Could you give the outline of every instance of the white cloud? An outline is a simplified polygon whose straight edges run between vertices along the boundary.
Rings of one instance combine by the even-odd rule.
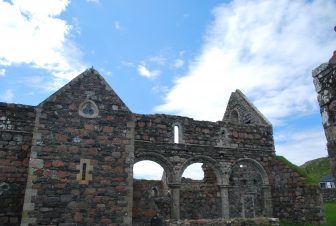
[[[0,1],[0,31],[1,35],[0,50],[0,64],[8,66],[14,64],[26,64],[36,68],[44,69],[50,71],[54,78],[61,78],[65,80],[71,79],[84,69],[84,64],[80,61],[81,55],[80,51],[75,44],[67,37],[71,35],[72,26],[58,17],[66,8],[69,4],[69,0],[53,0],[49,1],[39,0],[14,0],[10,2]]]
[[[114,21],[114,26],[116,30],[120,30],[121,28],[119,21]]]
[[[156,84],[158,85],[153,86],[152,89],[153,93],[157,94],[166,93],[169,91],[168,87],[164,85]]]
[[[150,61],[158,64],[163,65],[166,63],[166,58],[162,56],[158,55],[159,56],[153,56],[149,58]]]
[[[183,67],[184,63],[185,62],[181,59],[176,59],[175,62],[174,66],[176,67],[174,68],[179,68]]]
[[[307,161],[321,157],[327,156],[326,145],[326,140],[325,136],[323,132],[319,127],[314,129],[305,131],[288,131],[284,133],[279,134],[275,139],[276,142],[280,142],[277,145],[277,155],[282,155],[292,162],[298,165],[301,165]]]
[[[3,102],[12,102],[13,100],[14,94],[12,90],[10,89],[5,90],[3,93],[0,94],[0,101]]]
[[[0,69],[0,77],[5,76],[6,72],[6,69]]]
[[[294,115],[306,114],[313,110],[317,111],[316,102],[316,95],[312,83],[311,70],[329,59],[336,45],[335,33],[331,30],[336,21],[336,5],[334,1],[321,1],[317,0],[309,1],[299,0],[294,2],[289,0],[271,1],[260,0],[256,1],[236,0],[218,7],[213,11],[215,18],[206,35],[205,40],[201,53],[189,66],[189,72],[184,76],[177,79],[174,86],[166,96],[164,104],[156,107],[156,111],[174,113],[189,116],[198,119],[215,121],[222,118],[230,93],[236,89],[242,90],[271,121],[276,124],[284,121],[287,116]]]
[[[86,0],[87,2],[92,3],[96,3],[96,4],[100,3],[100,0]]]
[[[134,164],[133,171],[133,177],[137,179],[142,179],[161,180],[163,173],[163,168],[158,164],[152,161],[144,160]]]
[[[204,177],[204,173],[202,167],[201,167],[203,163],[195,163],[190,165],[185,169],[185,170],[182,175],[182,177],[189,178],[195,180],[202,180]]]
[[[138,68],[138,72],[141,76],[152,79],[153,78],[157,77],[160,73],[160,71],[158,70],[152,70],[152,71],[148,69],[148,68],[141,64],[139,64],[137,70]]]

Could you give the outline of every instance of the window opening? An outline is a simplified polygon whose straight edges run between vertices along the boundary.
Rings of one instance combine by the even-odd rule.
[[[86,180],[86,170],[87,164],[85,163],[83,163],[82,168],[82,180]]]
[[[174,128],[174,143],[178,144],[180,142],[179,137],[179,126],[175,125]]]
[[[230,115],[230,119],[234,122],[238,122],[239,120],[239,116],[237,111],[235,110],[233,110]]]

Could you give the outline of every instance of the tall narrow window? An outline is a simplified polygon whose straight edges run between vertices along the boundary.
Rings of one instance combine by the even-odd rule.
[[[179,126],[175,125],[174,128],[174,143],[179,143],[180,139],[179,141]]]
[[[83,181],[86,180],[86,168],[87,164],[85,163],[83,163],[82,168],[82,179]]]

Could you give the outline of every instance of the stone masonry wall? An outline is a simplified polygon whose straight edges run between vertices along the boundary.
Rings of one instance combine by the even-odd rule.
[[[0,182],[0,225],[18,225],[21,220],[21,215],[24,199],[24,195],[27,179],[29,157],[32,139],[32,130],[35,119],[35,114],[34,107],[21,105],[0,103]]]
[[[334,201],[335,203],[336,199],[336,188],[323,188],[325,189],[321,189],[321,192],[323,197],[323,201]]]
[[[185,117],[162,115],[136,115],[135,140],[135,161],[139,158],[155,161],[161,165],[170,179],[167,183],[180,183],[180,177],[184,169],[192,163],[201,162],[211,165],[216,171],[217,179],[222,179],[221,192],[227,187],[229,200],[221,199],[221,209],[230,208],[230,205],[237,205],[236,209],[238,215],[242,214],[241,203],[230,203],[232,190],[226,179],[231,172],[238,159],[247,159],[255,166],[261,165],[265,170],[265,174],[256,189],[262,195],[254,197],[259,207],[253,211],[256,216],[268,216],[272,212],[275,217],[287,219],[300,223],[310,222],[316,224],[323,222],[322,202],[319,188],[315,186],[309,186],[304,183],[304,179],[285,165],[273,158],[274,150],[271,126],[237,123],[225,121],[216,122],[196,121]],[[173,139],[174,135],[174,125],[178,125],[181,133],[180,138],[181,143],[175,144]],[[179,185],[179,190],[181,218],[183,205],[183,185]],[[237,195],[244,193],[244,191],[238,191]],[[267,210],[267,206],[271,206],[272,210]],[[246,206],[253,206],[247,202]],[[269,185],[264,182],[269,180]],[[260,173],[260,167],[256,167]]]
[[[38,113],[35,128],[31,159],[29,165],[29,179],[26,192],[22,225],[57,225],[61,226],[70,225],[131,225],[132,185],[133,126],[131,114],[128,109],[96,71],[91,69],[86,71],[38,106]]]
[[[150,225],[150,221],[152,217],[156,214],[160,214],[163,219],[170,219],[170,199],[167,192],[164,188],[162,181],[154,180],[134,180],[133,188],[133,218],[132,225],[137,226]]]
[[[221,205],[220,192],[217,184],[207,184],[200,182],[190,181],[192,182],[182,183],[180,195],[180,199],[181,219],[212,219],[221,217]]]
[[[332,59],[334,60],[330,60],[330,63],[326,63],[321,65],[314,70],[313,71],[313,75],[315,88],[318,95],[317,98],[319,103],[321,116],[324,129],[327,140],[327,147],[329,156],[331,159],[331,167],[334,179],[336,176],[336,59],[336,50]]]
[[[320,188],[316,185],[309,185],[305,184],[304,179],[280,161],[271,158],[269,161],[263,163],[265,167],[268,170],[272,193],[273,211],[275,217],[282,219],[287,219],[293,222],[300,223],[308,222],[314,225],[322,224],[324,220],[322,209],[323,211],[323,203]]]
[[[204,145],[224,147],[259,149],[270,151],[274,151],[272,127],[268,126],[251,124],[231,123],[222,121],[216,122],[198,121],[185,117],[165,115],[136,115],[136,122],[135,139],[155,143],[173,143],[174,125],[178,125],[180,130],[181,136],[180,143],[195,145]]]
[[[142,191],[148,189],[149,184],[137,184],[133,187],[133,164],[142,160],[151,160],[160,164],[165,170],[165,184],[157,185],[159,194],[161,189],[168,192],[161,196],[153,198],[154,204],[148,211],[151,217],[157,207],[163,215],[176,219],[183,217],[195,217],[184,214],[191,210],[185,203],[198,206],[209,200],[208,206],[200,211],[212,213],[196,217],[212,217],[253,216],[278,217],[300,223],[320,224],[323,220],[321,195],[319,187],[306,185],[300,176],[281,162],[274,159],[274,147],[272,127],[253,107],[250,103],[245,104],[260,121],[230,121],[230,116],[227,120],[217,122],[197,121],[186,117],[163,115],[147,115],[133,114],[99,74],[93,69],[89,69],[80,75],[36,107],[18,105],[0,104],[0,225],[17,225],[20,221],[20,212],[22,208],[21,225],[57,225],[61,226],[92,225],[126,226],[132,224],[132,212],[133,198],[140,197]],[[187,166],[197,162],[204,163],[213,170],[212,176],[205,179],[213,185],[183,185],[182,175]],[[177,125],[179,132],[179,142],[174,143],[174,129]],[[327,114],[322,112],[323,117],[332,118],[332,111]],[[185,193],[192,186],[197,193]],[[333,127],[329,127],[329,135],[333,133]],[[248,189],[242,189],[244,184],[248,184]],[[236,102],[232,110],[240,104]],[[333,148],[328,152],[333,156]],[[142,223],[146,220],[140,216]]]

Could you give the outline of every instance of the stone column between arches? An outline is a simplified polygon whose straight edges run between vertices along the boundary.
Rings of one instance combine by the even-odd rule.
[[[227,185],[219,185],[220,189],[221,201],[221,212],[222,218],[229,218],[230,215],[229,210],[229,203],[228,192],[229,186]]]
[[[172,213],[171,217],[172,219],[179,220],[180,218],[180,192],[181,184],[173,183],[175,184],[168,184],[168,186],[171,191],[171,204],[172,208],[171,215]]]

